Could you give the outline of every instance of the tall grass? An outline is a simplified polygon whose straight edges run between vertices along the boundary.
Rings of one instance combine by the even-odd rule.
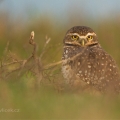
[[[35,62],[33,58],[21,71],[16,71],[12,72],[10,71],[20,66],[19,64],[15,64],[11,66],[6,66],[1,67],[0,72],[0,118],[3,119],[64,119],[99,119],[97,120],[105,119],[103,120],[110,119],[120,119],[120,96],[107,97],[103,95],[104,96],[96,96],[85,93],[79,93],[71,91],[65,86],[63,78],[61,74],[61,66],[59,65],[42,71],[42,79],[39,86],[38,85],[36,73],[36,69],[29,70],[30,68],[35,66]],[[37,45],[37,51],[36,53],[39,57],[43,49],[46,41],[45,36],[47,35],[52,39],[46,47],[44,54],[41,61],[42,67],[47,65],[61,60],[62,50],[62,41],[67,30],[74,25],[86,25],[91,27],[95,30],[98,35],[99,41],[105,50],[112,55],[117,62],[117,63],[120,68],[120,55],[119,53],[120,49],[119,45],[120,41],[119,40],[120,36],[119,33],[120,29],[120,25],[118,21],[111,21],[107,20],[95,23],[86,21],[70,21],[61,23],[61,25],[56,24],[53,19],[44,17],[42,19],[33,21],[32,23],[25,26],[21,25],[21,21],[13,22],[13,23],[6,19],[3,14],[3,19],[0,20],[0,25],[2,25],[0,31],[0,53],[1,65],[8,63],[13,62],[13,58],[20,60],[25,60],[29,58],[32,54],[33,48],[29,43],[29,35],[32,30],[36,31],[35,32],[35,41]],[[7,52],[5,52],[6,45],[9,40],[9,45],[7,48]],[[8,76],[5,75],[10,72]]]

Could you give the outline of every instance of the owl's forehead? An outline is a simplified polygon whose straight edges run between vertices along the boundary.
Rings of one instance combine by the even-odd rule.
[[[94,32],[91,28],[84,26],[76,26],[74,27],[69,30],[68,30],[67,34],[70,33],[77,33],[82,36],[84,36],[88,34],[89,33],[94,33]]]

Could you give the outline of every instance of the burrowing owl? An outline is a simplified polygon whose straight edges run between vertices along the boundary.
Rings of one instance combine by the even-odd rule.
[[[64,43],[64,51],[62,59],[63,60],[62,69],[63,75],[66,80],[66,82],[73,86],[79,85],[79,87],[83,88],[87,86],[94,88],[96,91],[105,92],[112,92],[117,93],[115,92],[120,92],[120,76],[118,68],[116,65],[115,61],[113,59],[109,54],[104,51],[98,41],[96,33],[90,28],[85,26],[76,26],[67,31],[63,41]]]

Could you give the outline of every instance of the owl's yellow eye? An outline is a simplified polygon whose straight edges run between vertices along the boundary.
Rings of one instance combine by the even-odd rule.
[[[78,40],[79,37],[77,35],[73,35],[70,37],[74,40]]]
[[[93,36],[92,35],[88,35],[90,36],[87,36],[88,41],[89,41],[93,40]]]

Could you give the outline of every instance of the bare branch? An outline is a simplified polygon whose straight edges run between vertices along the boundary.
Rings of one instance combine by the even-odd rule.
[[[5,48],[4,53],[4,55],[6,55],[8,51],[9,43],[9,41],[8,41]]]
[[[44,65],[44,69],[51,69],[49,68],[54,67],[64,62],[69,62],[74,60],[75,58],[76,60],[76,57],[80,56],[84,51],[86,48],[86,47],[81,51],[82,52],[72,57],[65,60],[62,60],[55,63],[49,64],[45,66]]]
[[[18,61],[15,61],[10,63],[2,64],[0,67],[0,68],[4,66],[7,66],[18,63],[22,63],[24,61],[22,60]]]
[[[44,65],[44,69],[50,69],[50,68],[58,65],[62,63],[64,61],[58,61],[58,62],[46,65],[45,67]]]
[[[45,38],[46,40],[46,41],[43,48],[41,55],[40,55],[39,59],[41,59],[45,52],[45,49],[48,43],[50,42],[51,38],[48,38],[47,34]]]
[[[33,47],[33,51],[32,56],[35,57],[36,55],[36,48],[37,46],[35,42],[34,43],[34,38],[35,34],[34,31],[32,31],[30,37],[29,42],[32,46],[33,44],[34,49]]]

